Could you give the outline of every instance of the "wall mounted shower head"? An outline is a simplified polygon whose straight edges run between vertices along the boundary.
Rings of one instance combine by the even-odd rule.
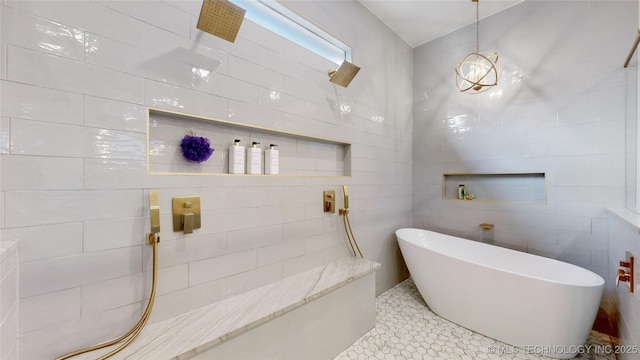
[[[345,60],[336,70],[330,70],[328,73],[331,82],[344,87],[347,87],[356,75],[360,69],[359,67]]]
[[[227,0],[203,0],[201,11],[198,19],[197,28],[203,31],[226,40],[230,42],[234,42],[245,15],[246,10],[231,3]]]

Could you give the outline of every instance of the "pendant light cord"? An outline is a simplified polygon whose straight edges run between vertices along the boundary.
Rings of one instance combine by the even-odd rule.
[[[476,53],[479,53],[479,0],[476,0],[476,41]]]

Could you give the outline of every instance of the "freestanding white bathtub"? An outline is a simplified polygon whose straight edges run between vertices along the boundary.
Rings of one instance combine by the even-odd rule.
[[[521,352],[536,353],[555,358],[569,359],[586,350],[583,346],[590,333],[601,299],[604,282],[603,278],[593,272],[571,264],[534,255],[425,230],[407,228],[396,230],[396,236],[409,271],[420,293],[432,311],[438,315],[473,331],[517,347]]]

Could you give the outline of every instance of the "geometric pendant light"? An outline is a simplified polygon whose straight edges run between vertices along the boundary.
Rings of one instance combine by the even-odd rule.
[[[456,83],[459,90],[466,93],[473,94],[481,93],[488,90],[492,87],[498,84],[498,80],[501,68],[499,56],[496,52],[479,52],[479,0],[472,0],[476,5],[476,51],[466,56],[456,67]]]

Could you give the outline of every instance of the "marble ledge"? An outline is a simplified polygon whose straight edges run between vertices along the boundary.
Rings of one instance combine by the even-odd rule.
[[[640,232],[640,214],[636,213],[636,212],[626,208],[622,208],[608,207],[607,212],[613,215],[620,220],[636,229],[636,231]]]
[[[191,358],[266,322],[295,309],[340,287],[376,271],[382,265],[369,260],[349,257],[341,259],[227,299],[206,306],[158,323],[146,327],[135,341],[110,359],[127,359],[182,360]],[[112,350],[115,346],[78,356],[73,359],[93,359]]]

